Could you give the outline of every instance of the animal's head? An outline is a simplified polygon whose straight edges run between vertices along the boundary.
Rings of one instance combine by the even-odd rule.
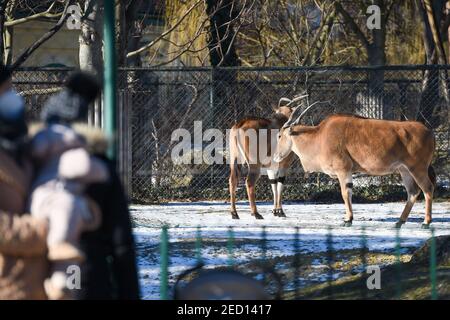
[[[273,110],[276,114],[280,114],[284,115],[288,118],[291,116],[292,112],[296,107],[300,106],[306,102],[307,100],[308,95],[305,90],[304,92],[295,96],[291,99],[284,97],[280,98],[279,103],[278,101],[278,106],[273,108]]]
[[[275,109],[274,108],[275,114],[284,116],[286,119],[290,119],[289,118],[292,113],[293,108],[292,108],[288,106],[280,106]]]
[[[276,162],[280,162],[284,159],[291,153],[292,149],[292,142],[290,133],[291,129],[290,127],[288,128],[281,128],[279,132],[278,132],[276,149],[272,159]]]
[[[288,120],[281,128],[278,134],[277,141],[277,145],[275,153],[273,158],[275,162],[280,162],[284,159],[291,153],[292,149],[293,141],[292,143],[293,128],[300,123],[301,120],[305,115],[316,103],[314,103],[309,106],[305,108],[303,108],[300,106],[293,108],[290,116]]]
[[[292,99],[286,98],[285,97],[281,98],[279,102],[277,107],[273,108],[274,114],[272,117],[275,122],[275,126],[279,128],[284,125],[291,116],[296,107],[302,106],[305,103],[308,96],[305,91],[301,94],[296,96]]]

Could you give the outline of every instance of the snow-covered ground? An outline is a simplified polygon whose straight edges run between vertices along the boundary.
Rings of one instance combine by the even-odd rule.
[[[393,227],[404,207],[404,203],[364,204],[354,204],[354,219],[353,226],[349,228],[340,227],[344,213],[344,204],[309,204],[287,203],[284,207],[287,218],[274,217],[270,212],[272,203],[259,203],[258,208],[265,220],[257,220],[251,217],[247,202],[239,203],[238,210],[241,220],[232,220],[229,211],[229,205],[221,202],[205,202],[201,203],[174,203],[162,205],[131,206],[138,252],[138,261],[143,299],[159,299],[159,247],[161,228],[164,224],[169,227],[170,247],[170,280],[172,284],[180,272],[194,265],[196,260],[195,241],[197,233],[197,227],[201,225],[202,247],[202,256],[208,267],[226,265],[229,258],[226,242],[229,234],[229,226],[233,227],[235,246],[232,259],[238,263],[261,257],[262,253],[260,240],[263,225],[267,235],[267,257],[290,255],[294,254],[294,241],[295,227],[300,227],[300,252],[319,252],[327,250],[326,239],[330,227],[332,228],[333,250],[358,248],[361,243],[361,235],[363,225],[367,236],[367,244],[370,250],[392,251],[395,246],[396,231]],[[402,248],[419,247],[430,235],[430,231],[421,229],[423,219],[424,203],[417,203],[413,209],[408,221],[400,231]],[[433,224],[436,235],[450,234],[450,202],[433,204]]]

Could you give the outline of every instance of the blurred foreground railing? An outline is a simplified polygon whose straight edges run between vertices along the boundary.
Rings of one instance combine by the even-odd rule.
[[[333,243],[335,235],[333,227],[328,227],[325,237],[326,250],[325,254],[328,271],[324,282],[325,286],[320,289],[326,299],[332,299],[341,298],[335,292],[336,280],[340,279],[339,272],[334,265],[338,262],[345,264],[345,260],[339,261],[338,250],[334,248]],[[165,300],[172,298],[169,287],[169,271],[171,251],[169,241],[170,229],[166,225],[161,229],[160,256],[160,298]],[[358,299],[369,299],[369,290],[367,286],[369,260],[368,259],[369,249],[367,232],[370,228],[362,226],[358,235],[360,240],[358,249],[361,262],[359,266],[360,272]],[[302,254],[300,245],[302,240],[299,227],[294,227],[293,240],[293,257],[291,267],[293,276],[291,289],[287,291],[292,299],[304,299],[301,289],[300,274]],[[402,299],[405,292],[404,279],[405,264],[402,260],[402,244],[401,229],[396,229],[395,234],[395,245],[394,249],[395,259],[392,267],[395,274],[395,293],[389,298]],[[438,279],[437,274],[437,257],[435,231],[433,227],[428,230],[430,237],[428,272],[428,284],[430,288],[430,299],[434,300],[439,299],[437,288]],[[235,234],[233,226],[227,228],[226,250],[228,257],[226,265],[230,268],[236,268],[235,249]],[[263,268],[267,266],[268,251],[267,242],[268,233],[265,226],[262,225],[260,235],[260,250],[258,262]],[[202,247],[203,242],[202,233],[202,228],[198,226],[195,233],[195,258],[198,265],[203,264]],[[266,287],[268,282],[264,272],[260,280]]]

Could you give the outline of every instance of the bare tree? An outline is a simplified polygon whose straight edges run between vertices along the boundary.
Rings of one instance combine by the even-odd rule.
[[[357,7],[344,8],[342,1],[335,1],[335,7],[340,16],[343,18],[345,27],[352,31],[360,42],[366,53],[368,65],[373,66],[384,66],[386,63],[386,36],[389,17],[396,2],[392,0],[376,0],[369,2],[361,0],[354,5]],[[373,115],[387,119],[392,118],[393,114],[391,109],[384,102],[384,69],[378,69],[368,74],[368,92],[367,101],[371,106]],[[357,19],[353,17],[351,12],[356,15],[359,11],[368,9],[369,4],[376,5],[380,10],[380,23],[379,27],[371,28],[364,32],[362,27],[358,25]],[[366,19],[363,19],[362,25],[366,25]]]
[[[0,5],[0,32],[1,36],[0,45],[1,62],[3,63],[10,64],[12,69],[16,69],[26,61],[32,54],[36,50],[44,43],[54,36],[61,28],[64,24],[67,18],[67,12],[69,7],[75,0],[67,0],[63,2],[63,6],[61,6],[60,1],[47,1],[38,5],[38,8],[29,8],[26,1],[12,0],[1,0]],[[12,62],[11,53],[12,40],[10,28],[17,25],[38,19],[43,17],[48,18],[59,18],[53,27],[27,48],[25,48],[14,62]],[[16,18],[16,11],[20,8],[30,14],[24,17]]]
[[[80,69],[94,74],[101,75],[103,68],[102,50],[103,14],[103,0],[85,0],[80,23],[79,48],[79,59]]]
[[[245,17],[246,21],[238,34],[239,54],[244,64],[249,66],[266,65],[295,65],[299,66],[320,64],[326,47],[329,42],[336,14],[333,1],[282,0],[275,2],[267,0],[257,0],[252,11]]]
[[[417,0],[416,3],[421,19],[423,30],[423,40],[425,51],[425,64],[430,65],[439,63],[444,65],[446,62],[445,51],[443,46],[442,37],[446,29],[448,29],[450,22],[443,13],[447,0],[441,0],[432,2],[427,0]],[[422,91],[417,118],[418,120],[431,127],[435,127],[439,125],[439,117],[435,117],[436,110],[438,105],[439,93],[439,83],[441,83],[447,104],[449,103],[449,98],[447,74],[444,70],[441,76],[439,70],[435,69],[431,69],[424,72],[422,83]]]

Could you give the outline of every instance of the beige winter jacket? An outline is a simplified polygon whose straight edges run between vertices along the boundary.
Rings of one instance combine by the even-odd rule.
[[[25,164],[21,167],[6,153],[0,150],[0,300],[11,299],[46,299],[43,284],[48,271],[48,266],[46,258],[46,247],[47,225],[46,221],[34,218],[27,214],[23,214],[25,208],[28,189],[30,184],[31,172],[31,166]]]

